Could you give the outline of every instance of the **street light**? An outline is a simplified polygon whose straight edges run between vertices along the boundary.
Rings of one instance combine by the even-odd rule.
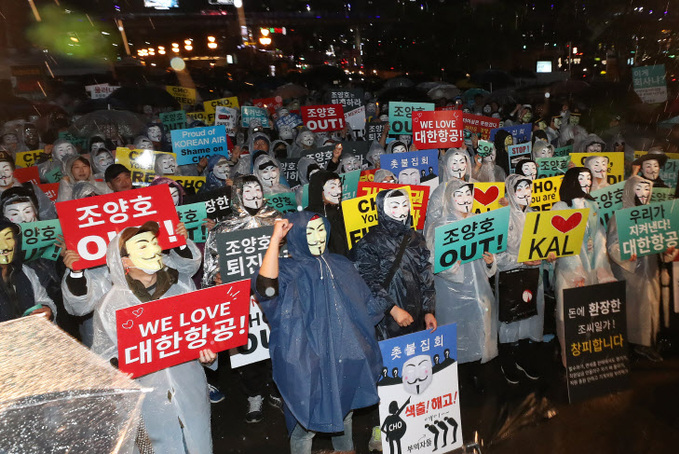
[[[260,37],[259,40],[260,44],[267,46],[271,44],[272,40],[270,37],[262,36],[264,37]]]
[[[218,46],[216,42],[216,38],[213,36],[208,36],[207,38],[208,42],[207,44],[208,48],[212,49],[216,49]]]
[[[180,51],[179,44],[177,43],[172,43],[172,52],[177,53],[181,52]]]
[[[187,40],[184,40],[185,47],[184,45],[185,50],[189,51],[193,50],[192,41],[192,39],[185,39]]]

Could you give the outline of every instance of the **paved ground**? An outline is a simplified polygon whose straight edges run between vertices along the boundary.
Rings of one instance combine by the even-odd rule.
[[[483,453],[521,453],[580,454],[675,453],[679,451],[679,352],[665,352],[666,360],[660,363],[653,363],[647,360],[636,360],[632,362],[631,388],[624,392],[572,405],[568,404],[565,380],[557,359],[554,342],[545,345],[540,359],[546,371],[538,385],[527,384],[512,388],[505,384],[495,360],[484,367],[482,373],[486,387],[484,392],[478,392],[469,379],[465,379],[464,365],[461,370],[461,396],[463,433],[465,442],[472,442],[477,436]],[[244,423],[246,400],[238,385],[236,374],[227,372],[222,378],[221,388],[227,392],[227,400],[212,406],[214,453],[289,453],[283,414],[278,410],[265,404],[265,420],[257,424]],[[356,412],[354,418],[354,439],[358,453],[366,453],[371,428],[377,420],[375,408]],[[318,436],[313,449],[327,449],[331,447],[328,439]],[[500,440],[498,435],[504,424],[507,437]],[[526,405],[528,401],[543,402],[544,406]],[[519,413],[517,417],[506,417]]]

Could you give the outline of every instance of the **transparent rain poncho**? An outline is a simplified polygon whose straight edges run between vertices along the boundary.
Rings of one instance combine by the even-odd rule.
[[[37,315],[13,320],[0,324],[0,436],[0,452],[11,454],[76,453],[106,454],[132,452],[145,390],[41,316]]]
[[[276,158],[272,157],[268,154],[264,154],[262,153],[257,156],[254,162],[253,169],[253,173],[259,180],[262,184],[262,188],[264,195],[279,194],[279,193],[290,192],[289,186],[285,185],[280,182],[280,171],[281,167],[280,163]],[[278,177],[272,181],[266,180],[265,169],[272,166],[278,168]]]

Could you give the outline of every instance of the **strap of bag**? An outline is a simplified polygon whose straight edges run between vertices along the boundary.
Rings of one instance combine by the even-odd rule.
[[[399,266],[408,243],[410,238],[409,232],[406,232],[400,245],[399,250],[393,263],[391,268],[384,281],[383,286],[384,289],[388,290],[391,282]]]

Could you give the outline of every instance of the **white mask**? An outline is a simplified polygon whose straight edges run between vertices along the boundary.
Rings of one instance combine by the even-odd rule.
[[[403,153],[407,151],[406,147],[404,145],[400,144],[399,145],[395,145],[392,149],[392,153]]]
[[[594,178],[601,179],[605,180],[607,178],[608,166],[608,159],[604,157],[598,157],[589,161],[587,166],[592,173]]]
[[[473,204],[473,196],[470,185],[467,185],[453,192],[453,204],[455,208],[458,212],[464,213],[468,213],[471,211]]]
[[[114,161],[112,156],[107,152],[102,152],[95,157],[96,161],[97,167],[103,171],[111,165],[112,165]]]
[[[311,254],[315,256],[320,256],[325,250],[327,239],[327,233],[323,219],[319,216],[317,216],[308,222],[306,231],[307,235],[307,241]]]
[[[539,150],[536,154],[537,159],[538,158],[544,158],[553,157],[554,151],[552,145],[547,145],[549,146],[545,146]]]
[[[642,173],[645,179],[654,180],[658,178],[660,169],[659,162],[654,159],[650,159],[643,162],[642,165]]]
[[[270,165],[261,171],[261,180],[264,186],[270,188],[274,186],[280,177],[280,172],[279,168],[273,165]]]
[[[312,147],[315,141],[313,133],[309,132],[310,131],[306,131],[301,134],[300,142],[305,146],[308,147]]]
[[[8,162],[0,162],[0,187],[6,188],[12,185],[14,181],[13,176],[14,171],[11,166]]]
[[[128,253],[129,258],[135,268],[143,271],[148,274],[153,274],[163,268],[162,255],[162,250],[158,243],[157,237],[151,232],[146,232],[136,235],[131,238],[125,243],[125,247]]]
[[[14,203],[4,206],[3,213],[6,219],[16,224],[31,222],[37,222],[37,217],[35,207],[31,202],[20,202],[18,203]]]
[[[348,172],[361,169],[360,168],[360,160],[358,157],[354,156],[350,156],[343,162],[344,172]]]
[[[410,213],[410,203],[407,196],[399,195],[395,195],[393,196],[387,196],[384,201],[384,210],[386,215],[390,218],[402,223],[406,223],[407,220]]]
[[[56,146],[53,151],[54,157],[58,160],[64,160],[65,157],[69,155],[76,155],[77,152],[74,146],[70,143],[66,142],[67,143],[61,143]]]
[[[135,148],[145,150],[153,150],[153,146],[152,142],[148,139],[144,138],[137,141],[136,145],[135,143]]]
[[[532,185],[525,181],[520,181],[516,187],[515,194],[517,202],[521,206],[529,206],[531,202],[532,190]]]
[[[650,198],[651,190],[651,184],[644,182],[640,182],[635,186],[634,191],[635,195],[640,201],[643,205],[647,204]]]
[[[463,155],[459,153],[454,153],[450,159],[451,173],[453,177],[460,179],[464,179],[467,172],[467,159]]]
[[[581,187],[582,191],[586,193],[588,195],[591,189],[592,181],[591,176],[589,172],[580,172],[578,176],[578,181]]]
[[[586,147],[586,152],[591,153],[598,153],[602,152],[602,148],[601,144],[597,143],[593,143],[595,144],[590,144],[590,145]]]
[[[401,375],[402,373],[403,386],[404,390],[410,394],[419,395],[423,393],[431,384],[433,380],[433,375],[431,357],[427,355],[418,355],[407,360],[403,365]]]
[[[174,206],[178,206],[179,202],[179,191],[176,187],[170,186],[170,192],[174,205]]]
[[[325,201],[332,204],[336,205],[340,203],[340,199],[342,194],[342,185],[340,179],[332,179],[325,182],[323,186],[323,190],[322,194]]]
[[[248,208],[254,209],[258,209],[262,206],[263,200],[262,188],[261,188],[260,184],[253,182],[247,182],[243,185],[242,192],[243,205]]]
[[[148,138],[153,142],[161,142],[162,138],[162,132],[160,127],[156,126],[153,126],[148,128],[147,133]]]
[[[91,144],[90,152],[93,156],[95,152],[102,148],[105,148],[105,146],[104,142],[95,142]]]
[[[222,180],[226,180],[228,178],[229,166],[228,162],[226,158],[221,158],[213,168],[212,173],[218,178]]]
[[[418,170],[414,168],[408,168],[401,171],[398,176],[398,182],[401,184],[407,184],[420,185],[420,174]]]
[[[523,174],[532,180],[534,180],[537,176],[537,168],[535,163],[533,162],[528,162],[523,164],[522,169]]]
[[[176,163],[172,156],[166,155],[161,155],[162,157],[161,166],[161,170],[164,175],[174,175],[176,168]]]

